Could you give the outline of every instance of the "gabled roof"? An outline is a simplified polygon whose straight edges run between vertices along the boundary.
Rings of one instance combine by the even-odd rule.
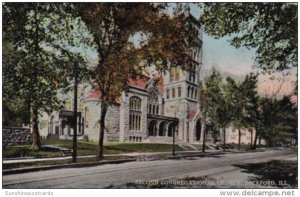
[[[96,90],[92,90],[85,99],[86,100],[100,100],[102,95],[101,92],[102,91]],[[119,104],[120,104],[121,100],[119,97],[115,99],[115,102]]]
[[[92,90],[88,95],[86,98],[86,100],[99,100],[101,97],[101,92],[98,90]]]
[[[128,84],[131,86],[143,89],[145,89],[147,85],[147,83],[150,78],[146,76],[140,76],[142,77],[138,77],[135,79],[134,80],[130,78],[128,80]]]

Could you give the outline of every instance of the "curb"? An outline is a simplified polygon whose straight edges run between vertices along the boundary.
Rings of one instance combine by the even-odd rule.
[[[68,168],[93,167],[91,166],[93,166],[109,164],[117,164],[135,161],[143,161],[143,157],[137,156],[138,157],[127,159],[112,160],[100,161],[93,162],[77,163],[66,164],[56,165],[47,165],[38,167],[34,167],[18,168],[12,169],[2,170],[2,175],[18,174],[38,171],[55,169]],[[187,155],[180,155],[170,156],[163,158],[155,158],[152,160],[158,160],[165,159],[163,160],[170,159],[177,159],[193,157],[205,157],[221,155],[228,154],[232,154],[239,153],[241,152],[231,152],[227,151],[229,152],[215,152],[209,153],[207,152],[203,153],[199,153]],[[254,151],[257,152],[264,152],[262,151]],[[147,156],[144,158],[150,157],[152,156]]]
[[[129,162],[136,161],[136,158],[132,159],[126,159],[101,161],[97,162],[75,163],[73,164],[51,165],[49,165],[38,167],[19,168],[13,169],[2,170],[2,175],[18,174],[23,173],[33,172],[38,171],[55,169],[68,168],[69,168],[90,167],[99,165],[112,164],[117,164]]]
[[[221,155],[225,154],[222,152],[218,152],[216,153],[202,153],[187,155],[180,155],[176,156],[176,155],[174,156],[166,157],[166,159],[178,159],[182,158],[195,157],[208,157],[206,156],[210,157],[209,156]]]

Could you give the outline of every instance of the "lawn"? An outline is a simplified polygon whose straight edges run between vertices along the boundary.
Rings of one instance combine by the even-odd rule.
[[[3,158],[25,157],[54,157],[63,156],[63,154],[62,152],[57,150],[44,147],[43,147],[39,150],[35,150],[31,149],[31,145],[24,145],[20,146],[10,146],[3,148]]]
[[[172,152],[172,144],[160,144],[138,143],[118,143],[104,143],[104,154],[109,155],[124,153],[137,152],[141,153],[142,152]],[[62,156],[62,152],[58,150],[44,147],[39,151],[31,149],[29,144],[22,146],[10,146],[3,149],[3,158],[26,157],[51,157]],[[79,156],[90,155],[96,155],[98,146],[96,142],[88,142],[78,141],[77,152]],[[65,148],[72,149],[72,140],[58,140],[48,139],[41,141],[42,145],[52,145]],[[184,151],[184,149],[176,145],[175,148],[176,151]]]

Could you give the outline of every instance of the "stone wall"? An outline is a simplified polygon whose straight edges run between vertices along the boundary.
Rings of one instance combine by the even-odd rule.
[[[2,132],[2,143],[4,147],[7,146],[21,145],[26,144],[30,144],[32,141],[31,132],[30,134],[30,129],[26,128],[10,127],[3,127]]]

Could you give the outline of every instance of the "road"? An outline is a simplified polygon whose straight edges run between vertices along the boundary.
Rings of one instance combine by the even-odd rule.
[[[284,149],[282,150],[268,150],[264,152],[254,152],[227,154],[212,157],[196,158],[191,158],[176,160],[167,160],[145,161],[130,162],[121,164],[109,164],[100,166],[81,168],[58,169],[20,174],[8,175],[3,176],[3,188],[25,188],[36,189],[63,188],[67,189],[72,188],[103,188],[113,186],[122,185],[140,180],[157,180],[166,179],[174,177],[197,176],[219,175],[234,169],[233,164],[262,162],[277,159],[289,159],[297,157],[297,152],[289,149]]]

